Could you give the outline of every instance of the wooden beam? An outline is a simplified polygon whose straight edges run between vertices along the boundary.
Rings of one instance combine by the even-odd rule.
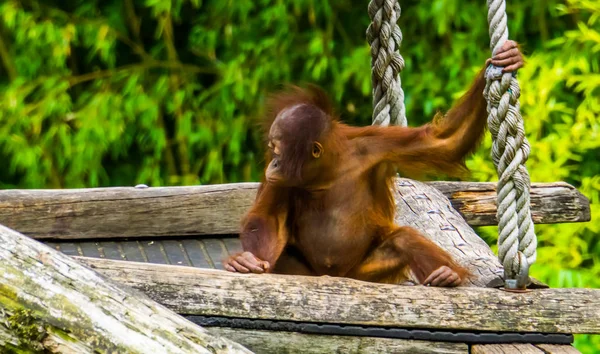
[[[553,183],[532,183],[531,188],[531,212],[534,223],[539,224],[586,222],[591,220],[590,200],[566,182],[555,182]],[[497,225],[496,209],[496,183],[456,182],[430,182],[433,186],[441,191],[451,200],[452,204],[467,220],[471,226],[484,226]]]
[[[543,344],[537,344],[536,346],[541,349],[544,353],[545,354],[581,354],[581,352],[572,346],[568,345],[563,345]]]
[[[0,223],[36,239],[76,239],[130,237],[219,235],[237,233],[241,217],[248,209],[255,197],[257,183],[233,184],[183,187],[163,187],[140,189],[129,187],[53,190],[0,190]],[[590,220],[589,201],[573,187],[565,183],[532,184],[531,196],[533,220],[537,223],[578,222]],[[451,182],[431,182],[430,184],[444,193],[451,201],[453,205],[471,225],[496,225],[495,183]]]
[[[0,223],[36,239],[76,239],[160,236],[214,235],[236,233],[242,214],[253,201],[256,191],[257,183],[244,183],[240,184],[216,185],[189,187],[163,187],[140,189],[127,187],[55,190],[0,190]]]
[[[292,332],[282,332],[220,327],[206,327],[210,333],[228,338],[237,342],[257,353],[317,354],[332,353],[365,354],[390,353],[399,354],[469,354],[468,345],[463,343],[453,343],[398,339],[371,337],[362,337],[308,334]]]
[[[586,289],[548,289],[536,290],[526,293],[511,293],[489,288],[441,288],[391,285],[368,283],[345,278],[272,275],[249,275],[197,268],[118,261],[78,257],[77,259],[113,280],[139,289],[156,301],[181,314],[190,315],[207,315],[257,319],[284,320],[309,322],[438,329],[505,332],[588,333],[600,333],[600,290]]]
[[[145,295],[125,287],[120,287],[69,257],[1,225],[0,227],[0,352],[5,353],[89,353],[93,352],[124,353],[250,353],[246,348],[229,340],[211,335],[205,330],[151,300]]]
[[[533,345],[529,344],[490,344],[488,345],[473,345],[471,349],[471,354],[544,354],[544,352],[538,348]]]
[[[536,345],[526,344],[491,344],[487,345],[472,345],[470,353],[475,354],[580,354],[580,352],[572,346],[568,345],[560,345],[540,344]]]

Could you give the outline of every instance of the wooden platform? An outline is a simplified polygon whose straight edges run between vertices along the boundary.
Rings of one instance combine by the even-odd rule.
[[[577,333],[600,333],[600,290],[582,289],[553,289],[537,290],[523,294],[510,293],[495,289],[473,288],[446,289],[417,286],[413,287],[367,283],[344,278],[271,275],[245,275],[216,270],[85,258],[77,259],[111,279],[142,291],[156,301],[181,314],[222,316],[228,318],[241,318],[355,325],[464,331]],[[480,353],[572,353],[574,349],[569,346],[552,346],[554,351],[542,351],[541,345],[522,344],[516,345],[471,345],[463,343],[430,342],[364,337],[336,337],[311,334],[218,328],[210,328],[213,333],[228,334],[230,338],[263,353],[277,352],[272,348],[287,348],[294,353],[312,352],[317,353],[332,352],[323,348],[353,348],[343,352],[367,353],[371,352],[385,352],[382,348],[392,348],[399,353],[468,353],[478,349]],[[308,342],[313,344],[314,351],[302,351]]]
[[[435,313],[451,313],[450,320],[459,321],[463,316],[444,308],[434,309],[408,300],[402,311],[409,313],[418,313],[423,322],[411,323],[395,318],[385,323],[385,313],[393,313],[377,305],[372,298],[361,300],[365,287],[360,281],[356,289],[343,291],[355,300],[354,304],[344,299],[323,298],[323,286],[295,279],[301,286],[296,290],[281,290],[282,285],[266,277],[254,279],[260,283],[252,283],[252,277],[243,276],[241,285],[236,279],[239,275],[224,272],[212,273],[210,269],[223,270],[221,261],[227,254],[238,251],[241,247],[237,237],[194,239],[189,238],[162,240],[153,239],[121,241],[45,242],[55,249],[77,258],[110,278],[143,291],[154,299],[181,314],[190,315],[198,314],[245,318],[332,322],[340,319],[339,313],[335,313],[337,304],[359,309],[355,317],[366,318],[363,310],[373,306],[379,310],[370,316],[377,318],[376,325],[394,323],[392,327],[428,326],[445,326],[455,331],[458,323],[440,317],[430,321],[427,314],[419,310],[420,306]],[[326,353],[330,352],[357,353],[449,353],[454,354],[479,353],[483,354],[522,353],[540,354],[545,353],[568,354],[579,353],[570,345],[516,344],[477,344],[399,339],[392,338],[343,336],[221,327],[208,327],[209,332],[229,338],[244,345],[257,353],[280,353],[283,347],[287,353]],[[592,328],[578,327],[572,318],[578,318],[585,322],[589,316],[600,315],[583,308],[584,313],[573,314],[542,310],[531,305],[536,297],[526,295],[516,301],[511,294],[488,289],[492,291],[499,309],[513,308],[508,316],[487,304],[483,307],[491,313],[476,311],[478,318],[499,318],[503,321],[516,321],[520,318],[536,323],[528,329],[570,332],[600,330]],[[504,323],[499,328],[496,322],[487,328],[468,314],[467,329],[478,331],[484,329],[495,331],[506,330],[527,330],[527,326]],[[306,303],[311,296],[299,288],[319,289],[319,302],[324,305],[322,318],[304,317],[318,311],[318,307]],[[590,299],[600,299],[600,290],[582,299],[567,289],[565,299],[596,306],[589,303]],[[559,301],[559,296],[552,292],[550,301],[536,299],[537,303],[553,302],[557,309],[564,307],[574,308]],[[478,299],[485,303],[480,294],[466,294],[459,290],[460,296],[448,295],[447,299]],[[482,308],[479,304],[454,303],[450,308]],[[289,294],[301,294],[303,305],[295,305]],[[253,303],[246,299],[269,299],[275,296],[275,302]],[[530,311],[546,316],[555,313],[557,318],[535,318]],[[260,295],[243,295],[246,289],[259,289]],[[376,289],[385,293],[386,297],[395,293],[374,285]],[[526,304],[525,313],[518,313],[519,303]],[[430,303],[431,294],[422,294],[421,298]],[[203,268],[197,271],[188,270],[180,266]],[[149,262],[150,264],[119,262],[123,260],[137,262]],[[174,269],[162,268],[168,265],[179,266]],[[287,311],[281,311],[278,306],[288,307]],[[419,287],[419,292],[433,290]],[[394,303],[403,303],[398,297]],[[539,325],[548,321],[548,327]],[[284,301],[283,305],[277,305],[277,301]],[[325,277],[324,281],[337,280]],[[223,276],[232,282],[221,280]],[[508,302],[502,303],[503,295]],[[255,309],[265,310],[269,315]],[[369,297],[374,296],[370,288]],[[355,319],[347,323],[357,323]],[[361,320],[360,324],[368,324]]]
[[[538,290],[525,294],[513,294],[494,289],[469,288],[441,289],[376,284],[332,277],[289,277],[273,275],[243,275],[223,272],[222,259],[242,249],[237,236],[240,218],[254,200],[257,183],[244,183],[210,186],[155,188],[104,188],[69,190],[0,190],[0,222],[81,261],[111,279],[144,292],[156,301],[183,315],[204,315],[261,320],[332,324],[344,326],[377,326],[448,331],[579,333],[600,333],[600,291],[587,289],[558,289]],[[259,353],[388,353],[577,353],[575,349],[568,345],[514,344],[484,345],[364,336],[330,335],[220,327],[209,327],[210,332],[224,335]],[[452,206],[472,225],[495,225],[495,185],[491,183],[430,182],[453,203],[430,206],[418,212],[432,219],[440,209],[450,210],[464,223]],[[589,201],[570,185],[563,183],[532,185],[532,212],[535,223],[580,222],[590,220]]]
[[[445,300],[433,302],[450,307],[437,309],[414,301],[419,297],[431,304],[432,294],[422,292],[440,290],[418,287],[421,296],[406,295],[404,288],[372,286],[350,280],[340,281],[360,284],[354,289],[341,292],[351,297],[334,299],[325,297],[324,287],[293,277],[298,284],[297,290],[289,289],[271,278],[247,276],[215,271],[223,269],[221,261],[226,255],[239,250],[241,246],[236,236],[219,238],[144,239],[121,241],[64,241],[46,242],[49,246],[77,258],[110,278],[141,290],[160,303],[182,314],[189,315],[197,314],[244,318],[336,322],[423,328],[432,327],[455,330],[462,325],[464,330],[478,330],[503,331],[528,330],[570,333],[600,331],[600,327],[592,328],[580,327],[591,318],[600,316],[599,308],[600,290],[580,290],[579,294],[568,289],[550,290],[547,300],[532,295],[515,295],[491,289],[488,300],[480,294],[467,294],[457,289],[459,295],[446,292]],[[211,333],[225,336],[244,345],[257,353],[280,353],[283,347],[287,353],[324,353],[338,351],[345,353],[475,353],[488,354],[529,353],[538,354],[547,353],[566,354],[579,353],[570,345],[498,344],[479,344],[440,342],[374,337],[361,337],[282,332],[222,327],[208,327]],[[402,299],[396,296],[391,309],[377,305],[373,291],[382,292],[385,299],[401,290],[408,300],[402,306]],[[318,302],[323,305],[323,317],[317,318],[320,307],[308,302],[312,292],[299,289],[318,289]],[[418,314],[417,321],[397,318],[399,308],[403,315]],[[475,313],[461,315],[451,309],[474,309]],[[317,282],[339,281],[333,277],[311,278]],[[553,304],[555,310],[536,308],[536,304]],[[368,315],[376,322],[369,322],[365,311],[374,306],[377,311]],[[497,318],[502,323],[481,324],[490,318]],[[342,285],[328,285],[338,294]],[[562,308],[572,309],[581,313],[560,312]],[[300,295],[298,304],[288,294]],[[470,302],[475,300],[479,303],[457,303],[461,301]],[[337,305],[349,310],[336,310]],[[447,319],[436,314],[449,314]],[[250,294],[256,288],[260,294]],[[351,314],[355,315],[349,319],[343,317]],[[434,318],[427,319],[430,312]],[[565,293],[559,296],[555,291]],[[567,304],[560,301],[576,302]]]

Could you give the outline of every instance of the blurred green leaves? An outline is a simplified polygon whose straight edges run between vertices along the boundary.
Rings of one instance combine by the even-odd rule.
[[[62,188],[146,184],[156,186],[258,180],[262,169],[262,145],[257,123],[266,95],[286,83],[318,83],[330,93],[345,121],[363,126],[371,122],[370,53],[365,37],[368,1],[318,0],[6,0],[0,3],[0,155],[5,167],[0,170],[0,188]],[[528,165],[533,182],[564,180],[577,186],[592,202],[592,223],[536,226],[539,239],[538,263],[532,268],[533,275],[553,286],[600,286],[600,138],[600,2],[589,0],[547,0],[534,2],[510,2],[508,10],[511,37],[521,43],[527,56],[527,66],[519,72],[522,110],[532,151]],[[402,76],[410,125],[427,122],[437,111],[446,110],[467,87],[490,53],[485,2],[460,0],[429,1],[403,0],[400,24],[404,38],[401,50],[407,64]],[[489,154],[491,143],[488,135],[481,148],[468,162],[475,180],[488,181],[497,179]],[[577,337],[578,349],[590,353],[594,345],[600,347],[598,337]],[[493,245],[496,241],[496,228],[481,228],[481,235]]]

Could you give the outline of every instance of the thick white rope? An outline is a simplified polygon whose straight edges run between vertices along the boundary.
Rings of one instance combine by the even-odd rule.
[[[369,16],[372,21],[367,30],[367,39],[371,47],[371,55],[373,98],[373,125],[397,125],[406,126],[407,122],[404,101],[404,94],[401,85],[400,73],[404,67],[404,61],[399,51],[402,40],[402,34],[397,22],[401,12],[398,0],[371,0],[368,7]]]
[[[505,270],[505,281],[518,279],[519,287],[524,287],[523,282],[527,280],[529,266],[535,262],[537,242],[530,210],[530,179],[525,164],[530,152],[530,147],[525,135],[523,120],[520,113],[520,90],[518,81],[512,73],[502,73],[502,68],[490,66],[486,74],[487,83],[484,94],[488,102],[488,126],[493,138],[492,157],[499,177],[497,194],[498,198],[498,209],[497,214],[499,222],[498,255]],[[488,18],[492,55],[508,40],[506,5],[504,0],[488,0]]]

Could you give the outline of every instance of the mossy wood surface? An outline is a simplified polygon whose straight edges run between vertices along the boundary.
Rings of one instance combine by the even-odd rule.
[[[71,353],[250,353],[244,347],[227,339],[212,335],[205,330],[151,300],[144,294],[114,283],[69,257],[10,229],[0,225],[0,352],[20,351],[24,352]]]

